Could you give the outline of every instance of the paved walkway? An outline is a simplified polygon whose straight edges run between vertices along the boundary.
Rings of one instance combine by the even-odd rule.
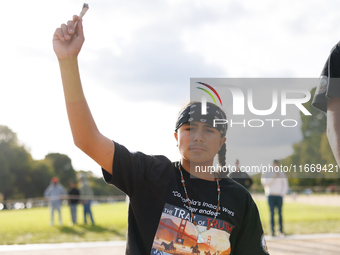
[[[75,255],[73,254],[89,255],[108,254],[121,255],[125,255],[125,241],[112,241],[110,242],[98,242],[76,243],[46,244],[14,245],[0,245],[0,255],[46,255],[44,254],[53,255]],[[269,237],[266,238],[269,251],[271,255],[303,255],[307,254],[320,255],[333,255],[340,254],[340,234],[313,234],[311,235],[293,235],[282,238],[276,237],[275,238]]]
[[[266,237],[268,249],[271,255],[305,255],[309,254],[318,255],[336,255],[340,254],[340,234],[313,234],[309,235],[295,235],[287,236],[283,238],[278,238]]]
[[[93,255],[104,254],[125,255],[125,241],[110,241],[108,242],[94,242],[72,243],[44,244],[13,245],[0,245],[0,255],[8,254],[9,255],[66,255]]]

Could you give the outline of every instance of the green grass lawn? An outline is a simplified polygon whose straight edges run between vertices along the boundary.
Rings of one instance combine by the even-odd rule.
[[[121,240],[126,238],[127,212],[127,206],[125,202],[111,204],[98,204],[91,207],[95,222],[95,226],[83,224],[83,211],[82,206],[78,205],[78,225],[68,226],[71,221],[70,211],[68,206],[63,206],[62,209],[63,226],[59,226],[57,218],[57,214],[55,211],[55,224],[52,228],[50,225],[50,212],[48,208],[37,208],[22,210],[6,210],[0,211],[0,244],[15,244],[38,243],[78,242],[89,241],[98,241]]]
[[[83,224],[82,206],[78,206],[78,222],[81,223],[72,227],[67,224],[71,221],[69,206],[63,206],[62,211],[64,226],[59,226],[55,214],[55,226],[50,227],[50,212],[48,208],[39,208],[20,210],[6,210],[0,211],[0,244],[52,243],[65,242],[123,240],[126,236],[127,214],[127,206],[125,202],[121,202],[113,204],[100,204],[92,206],[92,210],[96,224],[95,226]],[[340,207],[317,206],[291,203],[285,203],[283,209],[285,233],[290,234],[332,233],[340,233]],[[269,209],[266,201],[256,201],[259,209],[265,233],[269,235]]]
[[[283,218],[284,232],[287,234],[301,234],[324,233],[340,233],[340,207],[310,205],[294,203],[284,203],[283,208]],[[270,212],[269,207],[267,201],[256,201],[260,214],[261,219],[265,234],[270,234]],[[278,230],[278,216],[276,212],[275,225],[276,223],[276,230]]]

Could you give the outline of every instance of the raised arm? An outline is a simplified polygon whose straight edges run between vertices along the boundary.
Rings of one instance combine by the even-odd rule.
[[[84,37],[82,24],[82,20],[78,21],[77,27],[73,30],[74,23],[78,20],[78,16],[74,16],[72,20],[68,21],[67,24],[62,24],[61,27],[57,28],[53,36],[53,47],[59,62],[67,111],[69,121],[75,145],[79,148],[99,164],[103,168],[108,172],[112,174],[112,167],[114,151],[114,143],[109,139],[100,133],[96,125],[89,108],[82,88],[78,66],[78,62],[77,58],[84,41]]]
[[[333,153],[338,165],[340,165],[340,110],[340,98],[335,96],[332,96],[330,100],[327,103],[327,136]]]

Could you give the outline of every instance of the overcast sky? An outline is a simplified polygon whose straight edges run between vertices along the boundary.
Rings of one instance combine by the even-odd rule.
[[[98,126],[102,133],[133,151],[139,150],[151,154],[164,154],[172,160],[179,159],[173,132],[176,116],[181,107],[190,100],[190,77],[249,78],[287,77],[292,78],[318,78],[330,50],[340,39],[340,17],[338,13],[340,5],[339,1],[298,1],[294,0],[282,1],[251,0],[223,1],[174,0],[164,1],[111,1],[97,0],[88,2],[90,7],[84,18],[85,43],[79,58],[82,81],[87,99]],[[64,104],[58,63],[52,48],[52,36],[56,28],[80,12],[83,2],[76,0],[60,0],[56,2],[37,0],[2,1],[0,18],[1,32],[0,63],[1,67],[0,84],[0,125],[6,125],[17,133],[19,140],[29,149],[35,159],[42,159],[49,152],[65,153],[71,158],[75,170],[91,170],[97,175],[101,174],[100,167],[74,146],[69,128]],[[230,164],[238,157],[242,164],[270,163],[273,158],[284,158],[292,152],[291,145],[301,139],[299,129],[278,135],[274,131],[263,139],[252,138],[252,146],[245,146],[233,151],[232,147],[242,135],[230,140],[227,157]],[[261,158],[256,161],[252,156],[255,147]]]

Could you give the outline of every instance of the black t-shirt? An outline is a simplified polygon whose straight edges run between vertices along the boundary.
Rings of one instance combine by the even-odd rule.
[[[178,169],[178,162],[174,163],[164,156],[150,156],[139,152],[131,153],[124,147],[115,142],[115,150],[113,168],[113,177],[103,169],[105,181],[114,185],[127,194],[130,198],[128,221],[127,247],[126,254],[136,255],[143,254],[160,254],[167,251],[171,253],[190,254],[195,251],[225,254],[235,254],[239,255],[246,254],[267,254],[263,232],[257,208],[248,191],[229,178],[221,179],[220,184],[221,189],[220,210],[216,222],[211,229],[202,233],[204,241],[196,246],[197,238],[197,230],[192,222],[180,177],[180,173]],[[201,231],[212,220],[216,211],[217,199],[217,186],[216,182],[193,178],[186,171],[182,170],[189,198],[194,209],[195,220],[200,226]]]
[[[312,103],[313,106],[325,112],[327,111],[327,103],[332,95],[333,96],[340,97],[340,42],[333,47],[329,56],[326,62],[322,71],[318,87],[317,87]]]
[[[71,197],[71,199],[69,199],[69,203],[72,204],[78,204],[79,202],[79,190],[76,188],[72,188],[68,193]]]

